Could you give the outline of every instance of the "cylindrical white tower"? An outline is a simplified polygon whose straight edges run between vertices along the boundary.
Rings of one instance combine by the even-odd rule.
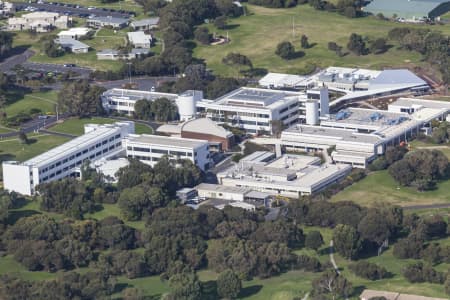
[[[319,122],[319,112],[318,101],[316,100],[307,100],[306,103],[306,124],[311,125],[317,125]]]
[[[196,113],[196,102],[203,99],[203,93],[204,92],[200,91],[189,90],[185,92],[181,94],[180,94],[176,100],[176,105],[177,105],[180,118],[181,121],[186,121],[195,117]]]

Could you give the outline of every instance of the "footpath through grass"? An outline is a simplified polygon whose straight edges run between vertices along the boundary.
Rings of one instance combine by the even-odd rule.
[[[222,58],[231,52],[238,52],[249,57],[255,68],[265,68],[273,72],[300,72],[308,69],[311,70],[311,65],[326,67],[331,65],[340,66],[357,66],[363,68],[404,67],[423,64],[420,55],[413,52],[400,50],[394,45],[384,54],[360,56],[350,54],[343,57],[339,57],[327,48],[328,42],[336,42],[346,50],[346,46],[351,33],[357,33],[372,39],[382,37],[386,37],[389,30],[395,27],[404,27],[411,26],[443,31],[447,35],[450,31],[450,25],[437,26],[404,24],[379,20],[373,17],[350,19],[335,13],[315,10],[308,5],[300,5],[294,8],[284,9],[271,9],[247,4],[249,15],[230,20],[227,30],[218,30],[212,24],[206,25],[212,33],[216,33],[224,36],[228,35],[231,40],[228,44],[212,46],[208,45],[198,45],[194,50],[194,56],[205,60],[209,68],[213,69],[216,74],[236,76],[238,71],[235,67],[228,67],[222,63]],[[297,51],[302,50],[306,55],[295,59],[286,61],[274,54],[277,44],[283,41],[292,41]],[[307,36],[312,47],[308,49],[300,49],[300,38],[303,33]],[[293,33],[293,23],[295,29]]]

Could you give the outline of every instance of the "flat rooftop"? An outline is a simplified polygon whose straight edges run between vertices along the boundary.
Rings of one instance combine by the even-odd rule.
[[[122,98],[128,100],[135,100],[137,101],[142,99],[153,100],[160,98],[167,98],[171,100],[175,100],[178,96],[177,94],[167,93],[154,92],[139,90],[123,89],[113,88],[115,89],[110,89],[104,92],[103,95],[105,97],[109,97]]]
[[[414,106],[422,106],[427,108],[444,109],[449,109],[450,111],[450,102],[433,100],[424,99],[408,98],[399,98],[394,102],[388,105],[399,106],[409,107]]]
[[[229,193],[245,194],[251,191],[251,189],[243,187],[232,187],[215,184],[201,183],[194,188],[197,190],[202,190],[214,192]]]
[[[272,90],[268,89],[252,88],[242,87],[227,94],[217,99],[214,104],[217,104],[231,106],[251,107],[258,108],[262,108],[269,107],[277,103],[293,99],[293,97],[305,96],[305,93],[282,91]]]
[[[308,135],[314,137],[327,138],[333,140],[340,140],[352,142],[369,143],[373,144],[381,141],[381,137],[374,134],[362,134],[358,133],[354,130],[348,129],[341,129],[321,126],[299,125],[295,125],[283,131],[289,133],[296,133],[300,135]]]
[[[152,37],[151,35],[147,34],[146,35],[144,31],[138,31],[134,32],[128,32],[127,35],[130,42],[134,44],[137,43],[148,43],[151,41]]]
[[[300,186],[307,187],[311,187],[317,185],[330,178],[335,176],[343,171],[353,168],[349,165],[339,164],[325,164],[320,166],[310,166],[304,171],[303,175],[298,177],[295,181]]]
[[[147,144],[158,146],[168,147],[191,148],[195,148],[200,147],[209,142],[205,140],[198,140],[182,138],[174,137],[170,137],[151,135],[143,134],[141,135],[129,135],[127,139],[132,143]]]
[[[106,124],[99,126],[95,129],[72,140],[54,148],[44,153],[34,157],[24,162],[23,161],[23,165],[38,167],[43,166],[49,163],[63,158],[75,152],[79,149],[86,146],[88,144],[96,142],[109,135],[114,131],[120,128],[120,126],[113,124]]]
[[[300,155],[285,154],[266,165],[268,167],[284,169],[295,170],[300,170],[312,165],[320,164],[321,161],[319,157],[304,155]]]
[[[353,124],[373,126],[379,127],[386,126],[390,126],[397,125],[402,122],[411,119],[407,113],[402,113],[390,112],[383,110],[364,109],[358,108],[349,108],[340,111],[337,113],[330,116],[329,120],[324,121],[324,123],[331,122],[339,124]]]

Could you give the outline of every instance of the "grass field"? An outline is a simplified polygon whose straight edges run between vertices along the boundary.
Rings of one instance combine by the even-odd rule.
[[[0,140],[0,161],[9,160],[25,161],[30,158],[42,153],[63,143],[69,140],[68,138],[58,136],[46,135],[38,134],[40,135],[28,135],[28,139],[30,140],[30,144],[26,145],[21,143],[18,138],[9,138],[4,140]]]
[[[126,36],[126,30],[121,30],[115,33],[111,30],[103,29],[98,32],[98,36],[90,40],[82,41],[92,48],[88,53],[82,54],[77,54],[67,53],[60,57],[51,58],[41,51],[41,47],[39,41],[41,37],[52,34],[56,34],[61,30],[56,30],[50,33],[42,33],[35,35],[33,35],[27,32],[15,32],[13,44],[14,47],[23,46],[28,47],[36,53],[29,61],[41,63],[59,63],[57,64],[71,63],[100,70],[111,70],[116,71],[122,66],[122,62],[118,61],[107,61],[97,60],[96,54],[96,50],[100,50],[104,49],[113,48],[124,45]]]
[[[371,17],[351,19],[333,13],[318,11],[307,5],[303,5],[288,9],[270,9],[247,4],[249,15],[230,20],[228,30],[218,30],[211,25],[208,25],[210,32],[229,36],[231,40],[229,44],[213,46],[207,45],[198,45],[194,50],[194,57],[205,59],[209,67],[219,74],[237,76],[236,68],[226,66],[222,64],[221,60],[228,52],[238,52],[248,56],[253,63],[254,67],[267,69],[274,72],[300,72],[306,69],[312,69],[308,66],[314,65],[324,67],[331,65],[342,66],[356,66],[366,68],[405,67],[424,64],[420,60],[421,56],[415,53],[396,49],[395,45],[384,54],[360,56],[350,54],[340,58],[326,48],[329,41],[333,41],[345,47],[352,32],[364,35],[370,38],[385,37],[391,28],[405,26],[422,27],[426,25],[408,25],[381,20]],[[308,35],[310,43],[316,44],[310,49],[300,49],[306,53],[303,57],[287,61],[283,60],[274,54],[276,46],[281,41],[291,41],[299,51],[301,34]],[[449,33],[450,25],[445,26],[427,27]],[[293,21],[295,30],[295,37],[293,33]]]
[[[450,203],[450,195],[448,192],[450,189],[450,180],[438,183],[436,190],[422,192],[418,192],[415,188],[409,187],[400,187],[388,173],[386,170],[371,173],[365,178],[333,196],[332,201],[340,201],[349,200],[363,206],[371,206],[377,202],[386,202],[402,206],[415,205],[422,205],[444,203]]]
[[[4,110],[7,114],[8,117],[14,116],[21,112],[28,112],[32,109],[39,109],[43,113],[55,113],[55,105],[57,101],[57,91],[37,92],[26,94],[21,93],[16,91],[11,91],[7,96],[7,102]]]
[[[85,118],[81,119],[77,118],[73,118],[66,120],[62,123],[56,125],[50,128],[51,131],[76,135],[82,135],[84,132],[84,125],[89,123],[98,124],[108,124],[118,122],[118,120],[108,118],[95,117],[91,118]],[[135,123],[135,130],[137,134],[150,134],[153,132],[151,128],[143,124]]]

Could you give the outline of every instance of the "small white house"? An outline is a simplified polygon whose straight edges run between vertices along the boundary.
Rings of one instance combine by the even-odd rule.
[[[75,39],[69,38],[60,38],[55,40],[56,43],[61,45],[62,48],[76,54],[84,53],[88,53],[89,49],[89,45],[83,43]]]
[[[78,40],[81,38],[86,36],[91,30],[91,29],[84,27],[76,27],[72,28],[68,29],[70,30],[65,30],[58,33],[58,37],[61,39],[73,39]]]
[[[136,48],[142,48],[146,49],[151,47],[152,40],[152,36],[150,34],[146,34],[142,31],[137,31],[135,32],[128,32],[127,34],[129,42]]]
[[[141,30],[149,30],[157,28],[159,23],[159,17],[153,17],[155,18],[150,18],[146,19],[138,20],[131,22],[130,25],[131,28],[136,31]]]

